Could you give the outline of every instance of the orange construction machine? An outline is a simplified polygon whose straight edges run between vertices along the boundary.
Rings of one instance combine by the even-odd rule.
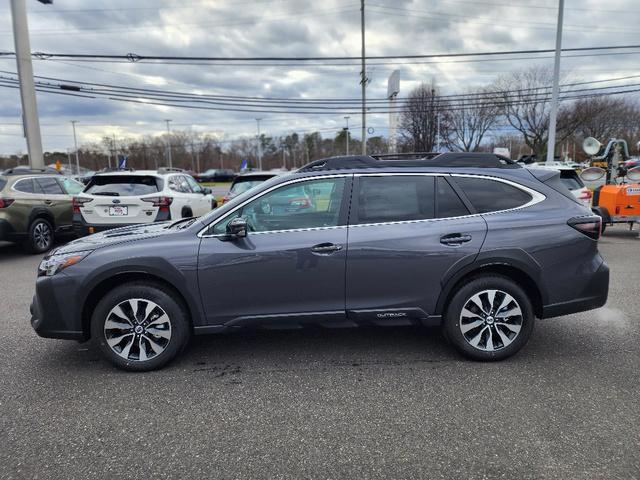
[[[606,162],[606,168],[592,167],[585,169],[581,174],[582,179],[588,182],[596,182],[604,177],[606,183],[595,188],[592,203],[592,211],[602,218],[602,225],[603,233],[606,226],[616,223],[628,223],[632,229],[634,222],[640,222],[640,167],[628,169],[624,166],[624,161],[630,159],[626,141],[619,139],[611,139],[606,146],[602,144],[593,137],[588,137],[583,144],[583,148],[587,154],[591,156],[592,164],[599,162]]]

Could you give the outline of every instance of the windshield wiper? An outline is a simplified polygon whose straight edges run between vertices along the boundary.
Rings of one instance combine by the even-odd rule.
[[[175,227],[178,229],[183,229],[188,227],[194,223],[197,219],[197,217],[188,217],[176,221],[165,227],[170,229]]]

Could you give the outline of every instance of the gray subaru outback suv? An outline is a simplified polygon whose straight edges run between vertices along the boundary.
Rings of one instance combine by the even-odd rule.
[[[601,220],[574,199],[555,171],[527,169],[494,154],[440,154],[388,157],[335,157],[313,162],[294,173],[269,180],[205,216],[168,223],[126,227],[76,240],[51,252],[40,264],[32,308],[32,327],[43,337],[94,341],[107,359],[122,369],[142,371],[161,367],[181,351],[191,335],[230,332],[244,328],[353,327],[358,326],[441,325],[451,344],[465,356],[479,360],[500,360],[519,352],[531,335],[535,318],[548,318],[604,306],[608,292],[609,270],[597,250]]]

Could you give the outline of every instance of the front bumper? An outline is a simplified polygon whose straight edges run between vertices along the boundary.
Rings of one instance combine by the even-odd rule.
[[[592,276],[589,282],[576,298],[566,301],[543,306],[542,318],[551,318],[590,310],[602,307],[606,304],[608,296],[609,278],[609,269],[604,261]]]
[[[38,277],[36,284],[36,293],[33,298],[30,308],[32,327],[39,336],[47,338],[68,339],[82,341],[86,340],[89,336],[83,331],[81,319],[81,307],[78,302],[74,301],[77,297],[78,286],[75,280],[61,272],[51,277]]]

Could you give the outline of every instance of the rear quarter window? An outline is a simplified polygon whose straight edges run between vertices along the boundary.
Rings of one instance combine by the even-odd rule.
[[[0,177],[0,191],[2,191],[6,185],[7,184],[7,180],[4,178]]]
[[[560,179],[563,184],[570,190],[577,190],[585,187],[583,183],[576,172],[572,170],[560,170]]]
[[[15,182],[13,186],[13,189],[20,192],[33,194],[36,193],[41,194],[43,193],[39,186],[36,185],[34,179],[29,178],[27,179],[22,179]]]
[[[160,189],[159,180],[152,176],[132,175],[115,175],[111,176],[97,175],[91,179],[84,193],[96,195],[117,196],[137,196],[157,193]]]
[[[455,181],[461,188],[478,213],[485,213],[506,210],[523,206],[532,200],[532,196],[528,193],[518,188],[500,181],[484,178],[462,177],[455,177]]]

